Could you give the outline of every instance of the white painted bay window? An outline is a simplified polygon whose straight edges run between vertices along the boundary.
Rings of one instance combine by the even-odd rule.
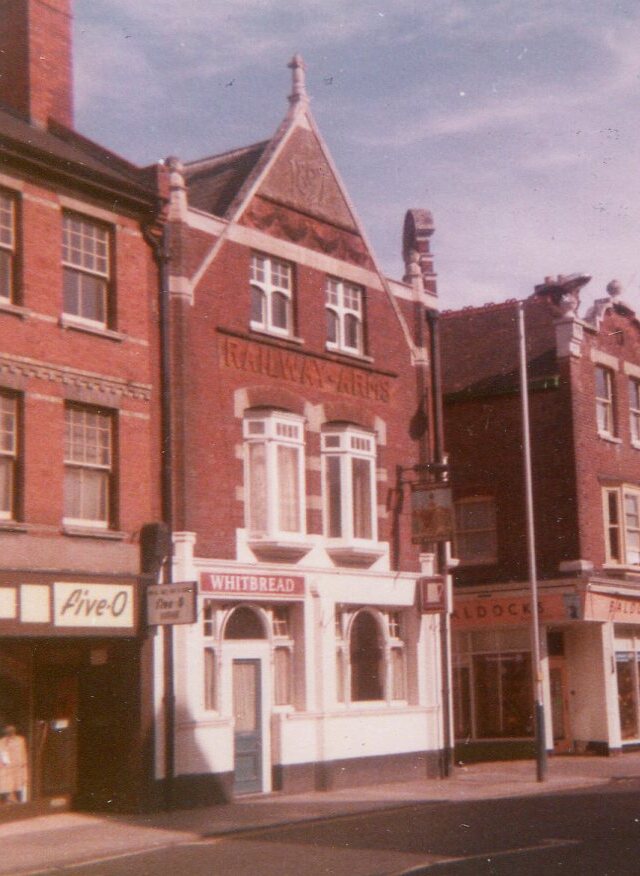
[[[285,412],[267,410],[248,412],[243,422],[245,450],[246,523],[250,539],[286,539],[305,534],[304,469],[304,423],[302,418]]]
[[[360,540],[377,540],[375,461],[375,440],[373,435],[351,426],[330,426],[322,433],[322,449],[324,492],[325,533],[329,539]]]

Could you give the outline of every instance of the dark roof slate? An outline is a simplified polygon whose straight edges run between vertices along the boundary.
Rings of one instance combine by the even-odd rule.
[[[150,175],[118,156],[72,130],[51,121],[47,130],[30,124],[24,119],[0,106],[0,166],[10,160],[30,162],[57,174],[78,179],[121,192],[134,200],[151,204],[155,202],[155,189],[150,183]]]
[[[229,207],[263,155],[270,141],[265,141],[242,148],[237,149],[218,155],[185,164],[184,173],[188,191],[189,205],[216,216],[225,217]]]

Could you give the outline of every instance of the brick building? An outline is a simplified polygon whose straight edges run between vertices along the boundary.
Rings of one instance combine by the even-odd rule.
[[[429,339],[424,312],[438,307],[428,243],[434,227],[425,211],[410,211],[405,225],[406,282],[392,282],[382,274],[310,112],[301,58],[295,57],[289,111],[274,137],[264,142],[183,165],[177,158],[167,161],[170,190],[169,224],[172,380],[174,580],[199,582],[198,623],[174,628],[176,708],[175,785],[179,800],[226,799],[233,794],[278,789],[327,788],[359,782],[438,772],[444,747],[439,614],[421,614],[416,606],[416,580],[422,575],[436,580],[433,557],[411,544],[408,492],[414,466],[433,462]],[[164,775],[163,737],[158,735],[157,777]],[[156,678],[161,678],[162,643],[158,640]]]
[[[640,327],[633,308],[620,297],[620,286],[614,281],[583,317],[578,316],[580,287],[590,278],[577,275],[547,279],[525,303],[535,520],[544,693],[548,750],[612,753],[640,741],[638,668],[640,601]],[[531,754],[533,733],[530,616],[518,360],[517,301],[499,304],[447,313],[442,316],[443,372],[446,446],[449,451],[457,521],[454,614],[452,619],[456,752],[461,759]]]
[[[0,801],[21,800],[32,808],[67,805],[138,805],[150,768],[151,686],[148,682],[151,647],[140,633],[138,532],[143,524],[158,518],[158,446],[153,434],[152,388],[157,382],[156,314],[157,270],[143,234],[156,212],[155,180],[73,132],[70,11],[68,0],[2,0],[0,39],[0,719],[6,735],[0,741],[22,759],[11,777],[0,765]]]

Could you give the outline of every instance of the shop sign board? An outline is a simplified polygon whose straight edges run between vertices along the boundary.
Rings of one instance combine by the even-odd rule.
[[[419,578],[417,582],[418,606],[421,613],[436,613],[445,611],[445,585],[444,581],[430,578]]]
[[[489,596],[464,599],[454,598],[453,624],[456,629],[462,629],[475,627],[524,624],[531,621],[531,598],[527,596],[493,597]],[[540,595],[538,602],[538,614],[541,622],[572,620],[565,603],[562,592]]]
[[[53,620],[56,627],[109,629],[114,628],[134,628],[134,590],[133,585],[98,583],[53,582]]]
[[[451,487],[445,486],[422,484],[413,484],[411,492],[412,543],[452,541],[454,534],[454,513]]]
[[[585,597],[584,612],[584,619],[590,621],[625,623],[640,623],[640,599],[628,598],[600,593],[587,593]]]
[[[221,597],[240,597],[282,599],[303,598],[305,594],[305,576],[283,575],[261,575],[233,572],[208,572],[200,574],[200,592],[207,595],[211,594]]]
[[[190,624],[196,622],[196,608],[197,582],[193,581],[178,582],[168,585],[152,585],[147,587],[147,622],[150,626],[162,625]]]

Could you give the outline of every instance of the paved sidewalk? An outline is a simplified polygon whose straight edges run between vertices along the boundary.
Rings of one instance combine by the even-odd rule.
[[[143,815],[126,816],[59,813],[0,825],[0,874],[31,874],[52,872],[55,868],[77,864],[79,874],[83,863],[214,837],[290,823],[340,817],[385,808],[396,808],[417,803],[456,802],[551,793],[563,790],[586,788],[614,780],[640,778],[640,752],[613,758],[563,757],[550,759],[547,781],[537,783],[534,761],[502,762],[456,766],[452,776],[445,780],[418,780],[336,791],[289,795],[277,793],[244,798],[228,805]]]

